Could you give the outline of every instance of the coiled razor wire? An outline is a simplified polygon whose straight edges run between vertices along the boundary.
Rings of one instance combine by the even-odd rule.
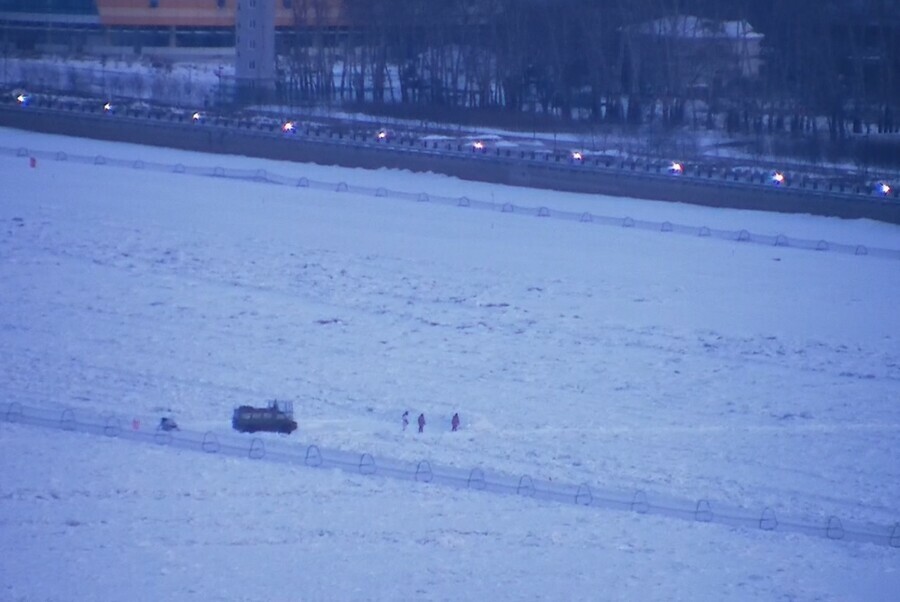
[[[640,490],[632,492],[591,487],[587,482],[578,485],[537,480],[526,474],[518,476],[499,472],[486,473],[483,468],[464,469],[434,465],[426,460],[412,462],[388,458],[375,459],[371,454],[270,441],[266,444],[260,437],[179,430],[168,431],[139,429],[139,421],[133,421],[131,429],[121,427],[128,420],[112,415],[99,416],[70,409],[50,410],[30,407],[14,402],[0,406],[0,421],[17,424],[93,435],[213,455],[224,455],[248,460],[314,468],[332,468],[359,475],[380,477],[495,494],[507,495],[592,508],[623,511],[682,519],[687,521],[723,525],[753,530],[788,532],[840,541],[875,544],[900,550],[900,521],[891,526],[871,524],[845,524],[837,515],[813,521],[777,516],[769,506],[757,514],[744,508],[719,505],[707,499],[700,499],[695,502],[665,497]]]
[[[342,182],[325,182],[277,174],[261,169],[244,170],[219,167],[204,167],[110,158],[100,155],[91,156],[0,146],[0,155],[38,158],[57,161],[69,161],[78,163],[208,177],[224,178],[286,186],[404,200],[521,215],[527,215],[608,226],[712,238],[729,241],[775,247],[786,247],[823,252],[834,252],[859,256],[870,256],[900,260],[900,249],[881,248],[863,244],[836,243],[831,241],[794,238],[782,234],[774,235],[755,234],[744,229],[736,231],[647,220],[599,215],[588,212],[576,212],[539,207],[519,206],[512,203],[478,200],[467,197],[449,197],[418,192],[414,193],[390,190],[383,187],[358,186]]]

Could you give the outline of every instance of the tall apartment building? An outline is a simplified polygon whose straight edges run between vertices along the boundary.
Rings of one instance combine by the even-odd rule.
[[[275,88],[275,3],[271,0],[236,0],[235,17],[235,77],[236,89],[239,99],[251,101],[265,101],[273,96]]]

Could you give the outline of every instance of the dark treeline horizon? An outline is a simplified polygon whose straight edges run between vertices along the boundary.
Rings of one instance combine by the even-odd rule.
[[[719,127],[734,131],[817,133],[821,117],[832,139],[869,131],[895,132],[895,115],[900,94],[900,0],[342,0],[348,30],[339,34],[319,27],[297,27],[285,49],[293,92],[309,102],[354,102],[371,105],[399,104],[434,109],[481,109],[517,113],[536,113],[566,120],[643,125]],[[759,53],[749,62],[740,56],[741,37],[668,36],[648,25],[660,19],[682,19],[691,16],[712,24],[747,22],[758,37]],[[298,15],[323,14],[330,0],[291,0]]]

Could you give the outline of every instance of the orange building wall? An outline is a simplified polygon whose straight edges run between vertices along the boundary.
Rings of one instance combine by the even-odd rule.
[[[224,8],[219,8],[216,0],[158,0],[158,7],[151,9],[149,0],[96,0],[100,21],[102,26],[137,27],[234,27],[236,0],[226,0]],[[257,0],[276,2],[276,27],[293,27],[295,20],[295,12],[306,12],[305,19],[308,26],[337,27],[344,25],[341,7],[341,0],[326,0],[326,8],[323,15],[318,19],[314,9],[302,10],[305,4],[313,5],[320,3],[301,0],[293,0],[295,8],[285,9],[281,0]]]

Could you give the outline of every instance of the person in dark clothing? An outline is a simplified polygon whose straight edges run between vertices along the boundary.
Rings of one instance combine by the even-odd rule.
[[[419,433],[423,433],[426,422],[424,415],[424,413],[420,413],[420,414],[418,418],[418,431]]]
[[[452,431],[457,431],[459,427],[460,421],[458,414],[459,413],[455,413],[452,418],[451,423]]]
[[[402,415],[402,428],[404,432],[407,428],[409,421],[408,415],[409,413],[408,411],[404,411]]]

